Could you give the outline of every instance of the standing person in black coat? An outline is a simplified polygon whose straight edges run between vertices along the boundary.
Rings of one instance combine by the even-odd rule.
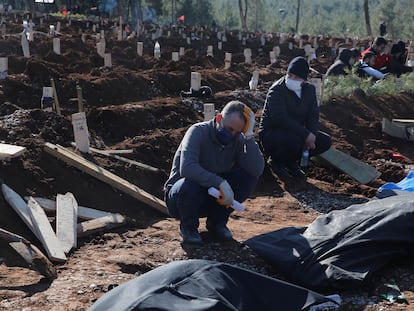
[[[331,145],[331,139],[329,135],[318,130],[319,118],[319,112],[316,95],[315,87],[306,81],[309,73],[309,66],[305,58],[301,57],[296,57],[289,63],[287,74],[272,85],[267,95],[259,126],[259,137],[265,154],[269,157],[268,162],[273,172],[281,178],[290,177],[304,177],[305,175],[298,163],[303,151],[307,150],[311,156],[322,153],[329,149]]]
[[[380,35],[381,37],[385,36],[386,32],[387,34],[386,27],[386,23],[383,21],[380,25]]]

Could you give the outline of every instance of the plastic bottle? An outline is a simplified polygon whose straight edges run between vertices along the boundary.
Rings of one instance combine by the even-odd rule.
[[[160,45],[158,41],[157,40],[154,46],[154,58],[159,59],[161,55],[160,49]]]
[[[302,156],[300,162],[300,166],[303,167],[307,167],[309,162],[309,150],[305,149],[304,151],[303,149]]]

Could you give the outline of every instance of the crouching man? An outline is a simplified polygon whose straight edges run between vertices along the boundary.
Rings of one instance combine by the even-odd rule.
[[[199,218],[207,217],[206,228],[219,240],[232,240],[232,233],[227,226],[228,218],[233,210],[230,206],[234,199],[242,203],[251,194],[264,168],[264,160],[258,145],[253,138],[255,119],[254,114],[249,107],[238,101],[232,101],[227,103],[221,112],[212,120],[194,124],[188,129],[175,154],[169,178],[164,187],[166,204],[170,215],[180,220],[180,226],[179,230],[184,243],[201,244],[202,240],[198,230],[199,224]],[[213,186],[220,191],[220,197],[216,199],[208,194],[208,189]]]

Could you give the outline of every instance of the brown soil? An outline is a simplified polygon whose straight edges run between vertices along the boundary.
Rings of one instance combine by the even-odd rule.
[[[52,39],[39,34],[30,44],[31,56],[28,60],[21,56],[20,37],[8,37],[0,42],[0,55],[9,57],[9,78],[0,82],[0,141],[24,146],[28,149],[22,156],[0,163],[0,179],[22,196],[28,195],[53,198],[59,193],[72,192],[80,205],[123,214],[134,220],[130,224],[108,232],[80,239],[76,250],[70,253],[65,264],[56,264],[58,278],[51,283],[29,267],[5,242],[0,242],[0,310],[86,310],[98,298],[112,288],[172,260],[199,258],[233,263],[278,278],[278,273],[241,243],[250,237],[284,227],[307,225],[322,213],[369,200],[383,183],[404,178],[414,158],[411,143],[381,134],[381,118],[414,118],[413,94],[401,94],[379,98],[363,97],[335,98],[321,108],[321,128],[332,135],[334,147],[373,166],[382,173],[381,177],[367,185],[362,185],[335,169],[312,163],[306,182],[281,182],[266,168],[252,197],[246,201],[247,211],[233,214],[229,223],[235,238],[235,242],[219,243],[209,237],[202,224],[201,229],[205,244],[201,247],[189,247],[181,244],[176,220],[168,218],[151,208],[53,157],[42,150],[45,141],[70,147],[73,137],[70,115],[77,111],[76,84],[82,87],[92,146],[102,149],[134,149],[129,158],[159,168],[159,173],[149,172],[117,160],[95,154],[88,155],[88,159],[162,199],[162,186],[168,175],[173,155],[184,133],[190,125],[203,119],[201,111],[203,102],[214,102],[217,110],[230,100],[239,99],[252,107],[259,119],[266,92],[272,81],[284,74],[289,58],[302,52],[298,49],[289,50],[286,44],[282,46],[282,57],[278,63],[270,65],[267,56],[273,45],[270,41],[261,53],[253,53],[254,64],[246,66],[238,41],[230,36],[223,50],[234,52],[231,70],[224,70],[224,52],[216,50],[213,58],[204,56],[201,52],[213,39],[196,42],[178,63],[169,62],[171,52],[186,44],[184,39],[161,37],[162,58],[158,62],[151,57],[151,41],[145,40],[144,57],[136,56],[136,41],[117,42],[107,37],[107,51],[112,53],[113,68],[103,68],[103,58],[97,55],[91,30],[86,30],[85,22],[73,22],[70,29],[63,24],[61,41],[62,56],[52,53]],[[397,284],[410,303],[414,303],[414,265],[409,262],[398,262],[382,272],[362,288],[340,293],[344,300],[342,310],[411,310],[409,305],[382,302],[376,294],[383,282]],[[0,227],[21,235],[41,248],[40,244],[1,195],[0,200]],[[202,74],[202,84],[212,87],[215,96],[205,99],[183,99],[178,96],[180,90],[189,90],[191,70]],[[50,85],[50,77],[55,79],[62,115],[39,110],[42,87]],[[260,69],[260,84],[258,92],[247,91],[247,85],[255,65]],[[323,73],[332,61],[321,55],[311,65]],[[9,22],[7,33],[21,33],[21,25]],[[408,159],[404,162],[393,160],[392,153],[400,153]],[[44,25],[38,25],[35,30],[47,33],[49,21]],[[81,41],[80,30],[88,34],[86,42]],[[251,47],[258,47],[257,41],[251,41]],[[55,216],[49,215],[53,225]]]

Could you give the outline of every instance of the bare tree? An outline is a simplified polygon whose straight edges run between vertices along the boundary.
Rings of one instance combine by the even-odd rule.
[[[295,32],[296,33],[298,33],[299,20],[300,10],[300,0],[298,0],[297,7],[296,21]]]
[[[34,19],[35,17],[35,0],[28,0],[29,7],[30,11],[31,18]]]
[[[239,9],[241,22],[242,28],[242,30],[246,32],[248,31],[247,26],[246,17],[247,19],[248,2],[249,1],[245,0],[245,7],[243,10],[243,5],[242,0],[239,0]]]
[[[372,32],[370,23],[369,6],[369,2],[368,0],[364,0],[364,5],[365,21],[366,25],[367,35],[371,37],[372,36]]]
[[[118,3],[118,13],[119,17],[123,19],[124,11],[124,2],[123,0],[119,0]],[[121,27],[123,26],[121,25],[120,25]]]
[[[141,0],[130,0],[131,12],[132,18],[131,25],[133,30],[138,34],[141,32],[142,20],[143,19],[142,12],[142,5]]]

